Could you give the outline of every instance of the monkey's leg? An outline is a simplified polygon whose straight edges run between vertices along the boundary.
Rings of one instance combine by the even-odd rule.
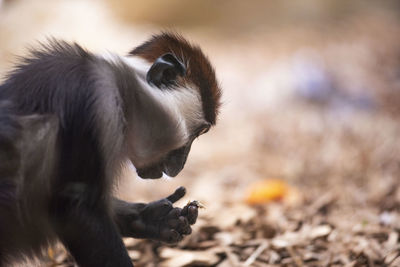
[[[184,196],[186,191],[184,187],[180,187],[171,195],[166,198],[146,204],[144,203],[131,203],[116,199],[113,202],[114,206],[115,220],[122,235],[128,237],[152,239],[169,243],[175,243],[181,241],[185,235],[189,235],[192,231],[190,226],[196,222],[198,214],[198,207],[190,204],[186,205],[183,209],[175,207],[173,207],[173,203],[177,201]]]
[[[96,206],[88,205],[83,201],[78,202],[74,201],[73,205],[67,204],[67,208],[58,213],[56,217],[56,227],[58,235],[63,243],[75,259],[78,265],[82,267],[97,267],[101,266],[118,267],[131,267],[133,265],[128,255],[117,228],[105,209],[103,209],[104,205],[99,204]]]

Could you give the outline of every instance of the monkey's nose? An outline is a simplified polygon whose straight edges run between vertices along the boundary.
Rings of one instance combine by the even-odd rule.
[[[166,166],[164,169],[165,174],[169,176],[170,177],[174,177],[178,175],[183,168],[183,166]]]

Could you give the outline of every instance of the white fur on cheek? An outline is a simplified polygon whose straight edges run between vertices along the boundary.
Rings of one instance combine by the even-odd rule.
[[[179,125],[181,126],[181,130],[184,134],[184,139],[187,140],[189,136],[196,127],[201,124],[205,122],[202,110],[201,99],[198,91],[192,88],[177,88],[170,90],[160,90],[157,88],[151,88],[155,96],[161,104],[165,106],[179,121]]]

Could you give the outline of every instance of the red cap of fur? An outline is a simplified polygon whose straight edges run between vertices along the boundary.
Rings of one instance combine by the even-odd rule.
[[[215,72],[207,57],[203,53],[199,47],[191,44],[180,35],[175,33],[164,32],[158,35],[153,36],[150,40],[139,46],[129,53],[130,55],[139,56],[150,62],[154,62],[157,58],[166,53],[171,53],[173,54],[186,65],[187,71],[184,80],[189,83],[193,83],[199,90],[201,96],[205,119],[212,124],[215,124],[220,104],[221,92],[220,88],[216,79]]]

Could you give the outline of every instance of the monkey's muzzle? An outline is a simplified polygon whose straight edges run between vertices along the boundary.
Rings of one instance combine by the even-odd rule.
[[[174,177],[178,175],[183,168],[186,162],[188,154],[189,154],[191,146],[193,139],[188,144],[178,149],[171,151],[164,160],[160,163],[155,164],[151,166],[143,168],[138,168],[136,171],[139,176],[144,179],[157,179],[163,177],[163,172],[169,176]]]
[[[143,179],[158,179],[162,177],[163,173],[163,165],[161,164],[157,164],[159,165],[156,165],[144,168],[138,168],[136,171],[139,177],[140,177]]]

